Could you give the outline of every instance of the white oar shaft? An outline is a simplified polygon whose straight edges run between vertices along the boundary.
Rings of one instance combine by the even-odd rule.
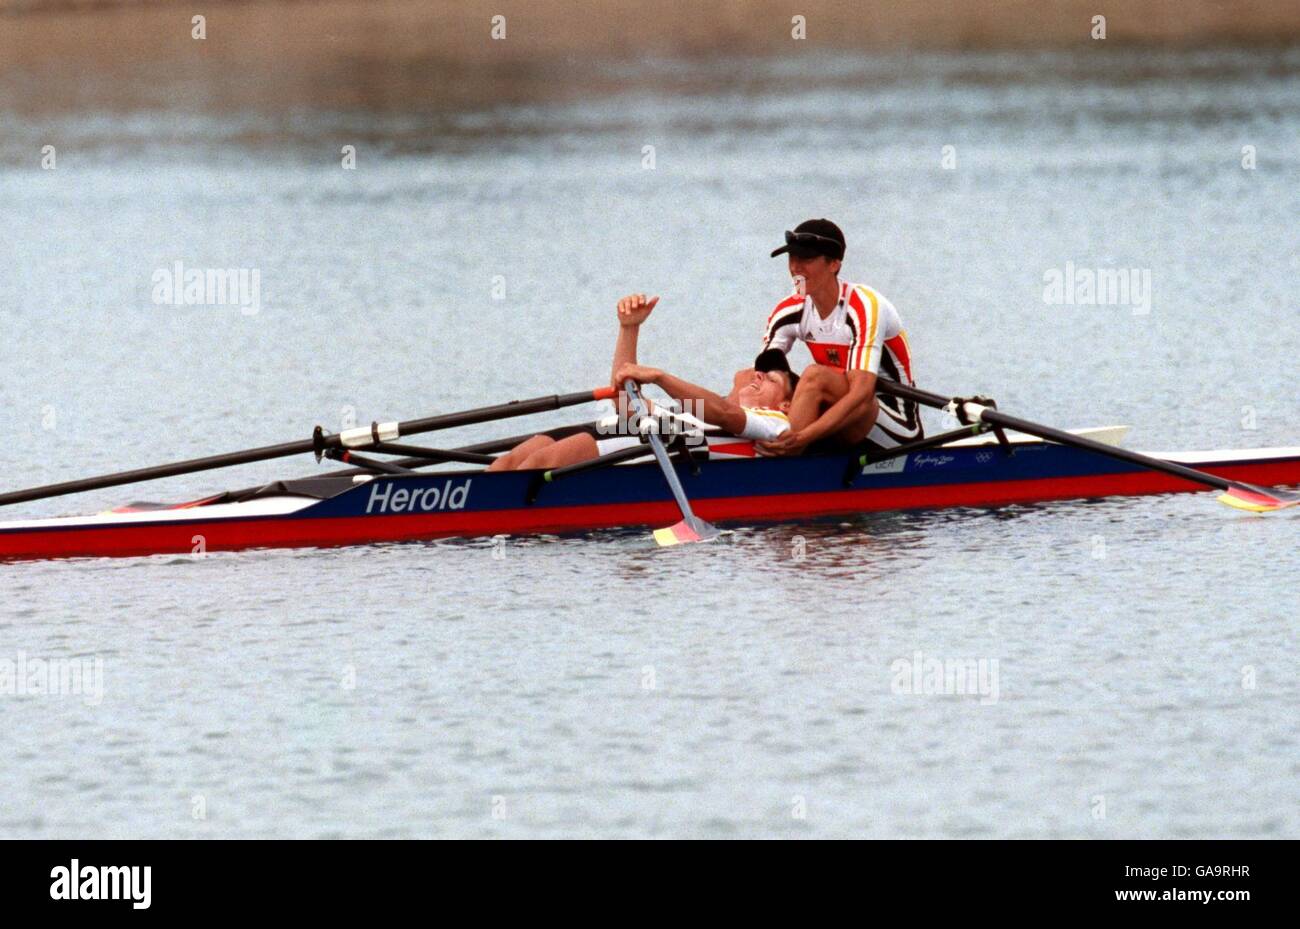
[[[682,517],[681,522],[674,526],[654,531],[654,538],[661,545],[672,545],[684,542],[708,541],[718,537],[719,530],[694,514],[684,489],[657,431],[652,428],[644,433],[664,477],[668,484]],[[628,399],[638,417],[645,417],[648,411],[635,382],[629,380],[624,384]]]
[[[690,518],[694,517],[687,497],[660,437],[653,428],[646,431],[645,434],[654,455],[661,468],[683,516]],[[649,413],[634,382],[627,381],[625,387],[634,411],[641,418],[648,417]]]

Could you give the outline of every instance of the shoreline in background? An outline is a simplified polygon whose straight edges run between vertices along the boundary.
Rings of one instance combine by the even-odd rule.
[[[705,13],[688,0],[663,0],[652,9],[593,0],[467,0],[453,4],[414,0],[258,0],[208,3],[201,9],[168,0],[0,0],[0,106],[16,112],[169,106],[196,108],[327,106],[399,109],[407,105],[456,106],[546,98],[559,93],[599,93],[604,89],[595,65],[629,59],[780,54],[817,56],[822,63],[847,51],[1039,49],[1148,46],[1283,45],[1300,42],[1300,4],[1275,0],[943,0],[909,0],[869,7],[837,0],[714,0]],[[201,11],[206,16],[207,38],[199,42],[191,37],[191,17]],[[1097,13],[1107,16],[1107,40],[1090,38],[1091,20]],[[790,37],[794,14],[806,17],[807,39]],[[492,17],[505,15],[506,38],[491,38]]]

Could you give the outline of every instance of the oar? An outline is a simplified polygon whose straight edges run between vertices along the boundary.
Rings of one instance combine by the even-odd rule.
[[[594,458],[568,465],[546,470],[538,473],[530,484],[526,498],[529,504],[535,503],[544,485],[553,483],[565,477],[611,466],[618,463],[646,456],[646,447],[638,443],[634,446],[616,450]]]
[[[508,451],[537,433],[531,432],[445,450],[424,449],[423,452],[437,452],[444,461],[466,461],[472,463],[488,463],[479,459],[494,460],[491,453]],[[374,469],[354,467],[319,473],[306,474],[292,480],[328,479],[371,474]],[[439,463],[438,457],[431,455],[423,454],[418,457],[402,458],[388,463],[405,469],[412,470]],[[260,490],[266,485],[260,484],[255,486],[227,492],[226,497],[237,498]],[[581,428],[581,426],[563,428]],[[590,424],[593,428],[596,422]]]
[[[1013,429],[1048,441],[1089,451],[1224,491],[1217,499],[1221,502],[1240,509],[1256,512],[1267,512],[1300,505],[1300,494],[1233,481],[1182,465],[1091,440],[1074,434],[1014,417],[978,402],[946,397],[880,378],[876,383],[879,392],[910,400],[939,409],[957,408],[963,422],[982,422],[995,426]]]
[[[694,515],[688,499],[660,438],[655,430],[650,430],[646,435],[653,453],[668,484],[683,518],[675,525],[653,531],[653,535],[657,543],[662,546],[712,540],[720,535],[720,529]],[[635,382],[628,380],[624,385],[628,397],[638,416],[644,417],[649,415]]]
[[[495,460],[495,456],[453,449],[440,449],[420,447],[384,442],[369,446],[369,451],[393,455],[413,456],[414,460],[424,460],[431,464],[452,462],[488,465]]]
[[[614,397],[614,388],[605,387],[594,390],[547,396],[401,422],[378,423],[328,436],[321,434],[313,438],[66,482],[0,494],[0,506],[249,463],[340,448],[364,448],[400,437],[552,410]]]

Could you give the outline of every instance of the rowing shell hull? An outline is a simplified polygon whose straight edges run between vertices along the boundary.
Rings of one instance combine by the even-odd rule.
[[[612,527],[662,526],[679,518],[663,476],[654,464],[636,464],[586,472],[543,486],[534,503],[527,503],[534,473],[435,472],[416,476],[381,477],[361,483],[325,500],[282,496],[226,504],[0,523],[0,559],[130,556],[264,548],[320,547],[452,537],[577,531]],[[847,456],[701,461],[697,474],[678,466],[697,515],[715,522],[764,522],[875,511],[960,506],[987,506],[1055,500],[1205,490],[1202,486],[1069,447],[1041,443],[1017,446],[1011,456],[997,447],[949,447],[910,455],[856,471],[851,486],[845,486]],[[1300,447],[1234,452],[1211,452],[1162,455],[1227,478],[1261,485],[1300,484]]]

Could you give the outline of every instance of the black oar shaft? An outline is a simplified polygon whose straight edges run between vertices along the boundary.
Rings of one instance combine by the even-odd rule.
[[[596,458],[548,470],[542,475],[547,484],[571,475],[601,468],[628,460],[645,456],[652,453],[648,445],[638,445],[620,449],[607,453]]]
[[[396,455],[412,456],[416,461],[423,461],[430,464],[452,462],[489,465],[496,459],[491,455],[469,452],[453,449],[444,449],[426,448],[386,442],[381,442],[367,447],[367,451]]]
[[[1146,468],[1159,471],[1224,491],[1237,485],[1232,481],[1178,464],[1102,443],[1061,430],[1027,421],[985,406],[980,418],[988,424],[1012,429],[1063,445],[1070,446],[1134,464]],[[948,408],[953,399],[883,379],[877,381],[877,391],[940,409]]]
[[[343,451],[332,449],[325,454],[332,459],[360,465],[370,471],[379,472],[396,475],[410,475],[419,473],[409,469],[385,460],[371,458],[348,451]]]
[[[541,397],[424,418],[399,423],[399,433],[405,436],[548,411],[610,397],[613,393],[608,388],[594,391],[585,391]]]
[[[313,452],[317,450],[317,442],[308,439],[82,479],[0,494],[0,506],[77,493],[208,470],[234,466]],[[405,436],[552,410],[588,402],[608,396],[613,392],[607,389],[546,396],[397,423],[398,434]],[[324,447],[337,448],[342,444],[338,435],[324,437]]]
[[[459,453],[490,455],[510,450],[537,433],[526,433],[455,448],[448,451]],[[297,480],[309,480],[319,478],[333,478],[362,475],[370,473],[370,469],[362,468],[346,468],[323,473],[317,473],[301,475]],[[436,463],[430,459],[422,456],[418,457],[399,459],[390,463],[406,468],[415,469]],[[257,491],[261,485],[229,492],[236,496]],[[580,427],[567,427],[575,430]]]
[[[311,440],[295,442],[201,458],[48,485],[0,494],[0,506],[158,479],[206,470],[228,467],[312,452],[314,446]]]

